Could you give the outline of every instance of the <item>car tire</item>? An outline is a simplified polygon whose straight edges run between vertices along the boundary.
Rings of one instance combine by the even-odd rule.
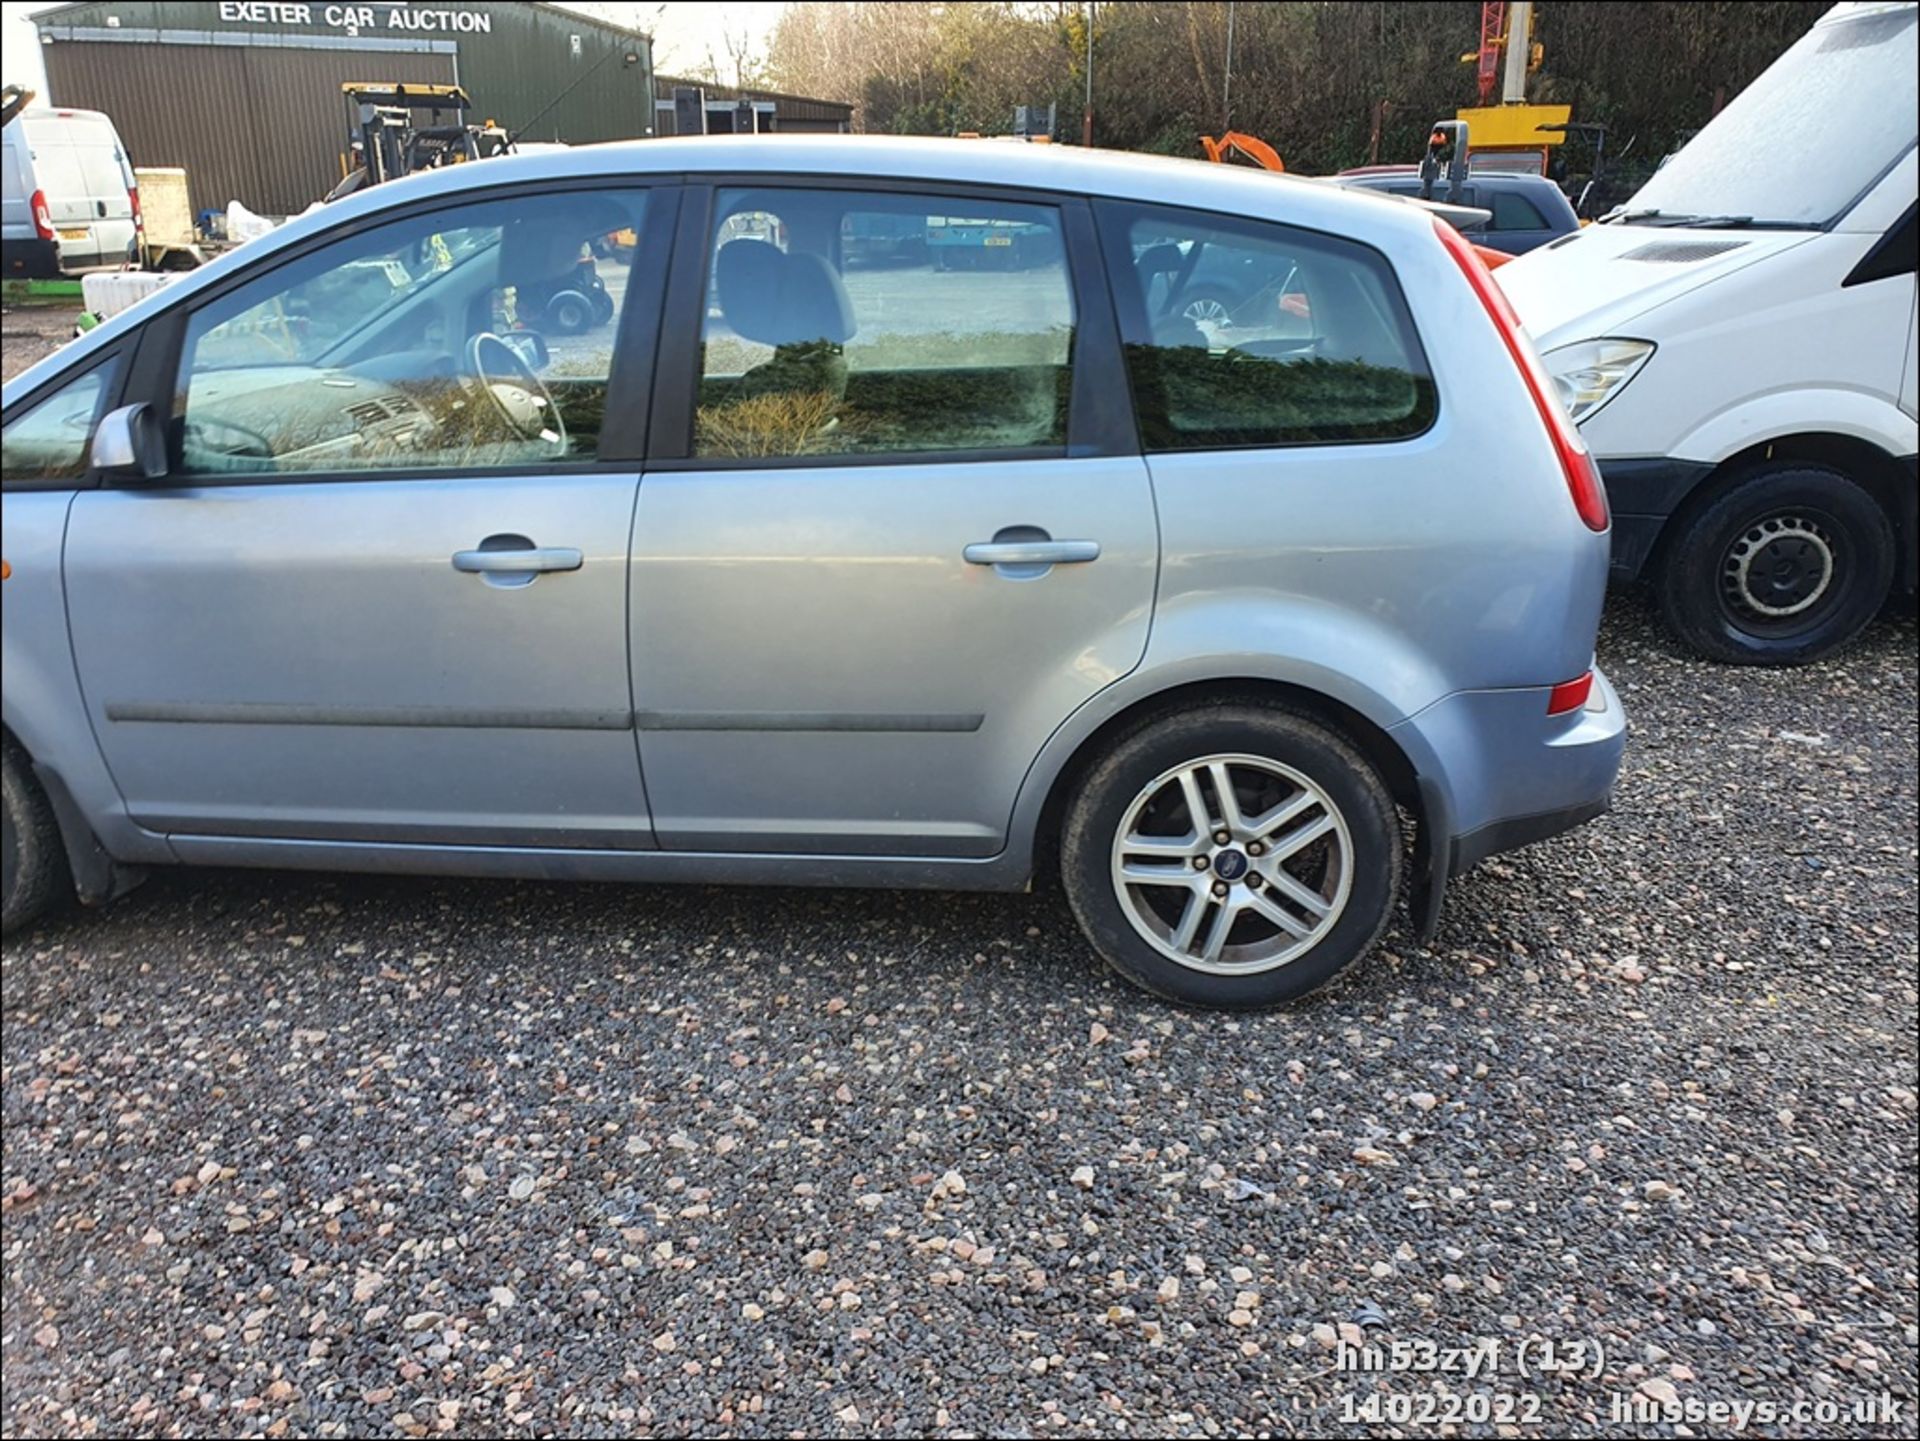
[[[1854,639],[1884,606],[1895,570],[1895,539],[1888,518],[1872,496],[1837,469],[1785,461],[1751,470],[1679,522],[1656,577],[1657,598],[1667,623],[1680,640],[1704,657],[1733,664],[1791,666],[1827,657]]]
[[[0,932],[11,935],[43,914],[70,887],[66,858],[53,812],[23,750],[9,738],[0,744]]]
[[[597,289],[589,294],[592,307],[592,324],[596,327],[609,321],[615,313],[615,302],[610,294],[604,289]]]
[[[1155,715],[1122,735],[1077,784],[1064,814],[1060,871],[1071,908],[1097,953],[1129,980],[1166,998],[1200,1007],[1247,1011],[1288,1003],[1325,984],[1373,948],[1394,914],[1403,868],[1403,838],[1391,798],[1372,766],[1347,739],[1315,719],[1278,705],[1233,701]],[[1229,816],[1219,804],[1219,777],[1224,773],[1237,813]],[[1193,820],[1194,790],[1213,831],[1206,835]],[[1283,815],[1263,842],[1257,826]],[[1287,927],[1269,918],[1275,907],[1293,918]],[[1148,884],[1123,879],[1152,871]],[[1295,846],[1311,827],[1319,838]]]

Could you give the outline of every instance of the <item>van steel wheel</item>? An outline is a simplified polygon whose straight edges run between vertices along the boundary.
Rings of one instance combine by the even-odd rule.
[[[1062,849],[1063,874],[1070,901],[1096,949],[1123,974],[1161,994],[1200,1005],[1240,1008],[1283,1003],[1323,983],[1372,947],[1390,916],[1399,881],[1401,841],[1391,802],[1368,763],[1345,740],[1311,719],[1273,706],[1213,705],[1160,718],[1127,735],[1085,779],[1069,809]]]
[[[1839,649],[1873,619],[1886,599],[1894,573],[1894,545],[1891,525],[1873,498],[1839,471],[1787,462],[1761,467],[1681,522],[1656,580],[1663,612],[1679,638],[1709,657],[1736,663],[1786,665],[1812,661]]]

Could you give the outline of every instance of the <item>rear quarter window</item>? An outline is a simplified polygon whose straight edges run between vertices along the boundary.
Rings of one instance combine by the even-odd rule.
[[[1143,443],[1149,452],[1388,441],[1419,435],[1432,424],[1438,407],[1432,375],[1392,268],[1379,252],[1344,238],[1236,217],[1110,202],[1099,206],[1104,247],[1119,304],[1127,365]]]

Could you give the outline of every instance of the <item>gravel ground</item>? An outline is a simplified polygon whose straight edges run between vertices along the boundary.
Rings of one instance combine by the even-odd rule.
[[[1912,1434],[1916,1389],[1916,639],[1912,622],[1882,624],[1848,657],[1795,674],[1740,672],[1679,659],[1631,601],[1610,620],[1602,651],[1636,724],[1615,814],[1577,834],[1489,863],[1458,887],[1432,950],[1396,938],[1356,977],[1289,1013],[1237,1019],[1166,1008],[1095,968],[1055,890],[1017,897],[492,884],[233,873],[162,876],[105,914],[55,921],[6,949],[4,967],[4,1403],[6,1434],[306,1435],[1363,1434],[1344,1407],[1368,1396],[1536,1392],[1542,1433],[1674,1434],[1617,1420],[1609,1398],[1901,1400],[1899,1426],[1753,1424],[1748,1434]],[[1360,1316],[1369,1339],[1504,1343],[1497,1375],[1338,1375],[1329,1345]],[[1600,1375],[1523,1380],[1514,1353],[1524,1338],[1600,1343]]]
[[[0,311],[0,380],[10,379],[49,353],[71,336],[79,306],[77,302],[58,305],[9,306]]]

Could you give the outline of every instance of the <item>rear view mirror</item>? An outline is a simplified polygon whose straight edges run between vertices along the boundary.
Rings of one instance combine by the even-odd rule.
[[[153,480],[167,475],[167,447],[163,423],[152,407],[143,402],[117,408],[105,415],[96,426],[91,447],[91,463],[95,469],[109,474]]]

